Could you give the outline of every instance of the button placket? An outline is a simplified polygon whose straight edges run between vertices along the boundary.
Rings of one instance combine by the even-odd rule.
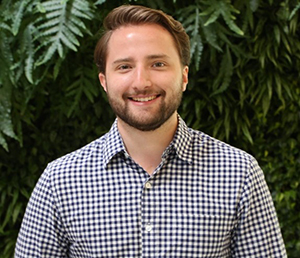
[[[154,242],[155,236],[155,222],[153,216],[154,211],[153,200],[155,199],[153,195],[154,194],[153,190],[153,183],[154,183],[152,178],[148,178],[148,179],[145,183],[144,181],[141,206],[141,219],[142,227],[141,226],[142,233],[141,231],[142,237],[142,256],[149,257],[156,251]]]
[[[153,227],[154,226],[150,223],[152,222],[147,222],[149,223],[146,223],[145,227],[145,231],[148,232],[152,231]]]
[[[149,180],[148,182],[146,182],[145,187],[147,190],[148,188],[148,190],[152,188],[152,184]]]

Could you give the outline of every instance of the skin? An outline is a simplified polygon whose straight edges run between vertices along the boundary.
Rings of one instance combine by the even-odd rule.
[[[167,30],[160,26],[155,24],[147,24],[143,25],[130,25],[124,26],[114,31],[109,41],[106,68],[106,74],[100,73],[99,78],[101,84],[107,94],[111,106],[118,118],[118,127],[126,148],[132,158],[151,175],[160,162],[162,153],[172,140],[177,127],[177,109],[180,104],[183,91],[185,91],[188,80],[188,67],[181,64],[179,55],[173,39],[171,35]]]

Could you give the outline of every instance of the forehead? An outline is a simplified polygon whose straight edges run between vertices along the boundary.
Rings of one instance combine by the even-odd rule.
[[[147,32],[154,32],[160,35],[164,35],[167,37],[172,37],[171,33],[165,28],[162,26],[158,24],[152,23],[146,23],[144,24],[131,24],[123,25],[113,31],[111,37],[115,37],[129,33],[143,33],[143,32],[149,37],[153,36],[151,35],[153,34],[147,34]]]
[[[161,26],[156,24],[142,24],[140,25],[130,25],[122,26],[114,31],[113,32],[108,43],[108,58],[113,55],[117,55],[123,53],[128,53],[132,52],[132,55],[138,51],[154,52],[157,51],[169,52],[169,54],[174,54],[178,55],[178,53],[175,42],[171,34],[168,30]]]

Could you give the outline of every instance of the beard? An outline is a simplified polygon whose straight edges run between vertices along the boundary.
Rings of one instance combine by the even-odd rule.
[[[176,112],[179,107],[181,103],[183,93],[181,85],[182,85],[182,81],[180,84],[176,85],[176,91],[172,91],[172,96],[169,96],[166,100],[166,93],[164,90],[160,90],[159,95],[159,103],[155,103],[155,105],[159,105],[159,107],[155,107],[156,111],[146,109],[145,107],[141,112],[130,109],[130,104],[128,98],[128,94],[123,94],[122,98],[118,99],[112,96],[109,92],[109,85],[107,85],[107,92],[108,100],[112,109],[116,116],[130,126],[139,130],[144,131],[153,131],[161,126]],[[149,95],[153,94],[153,91],[147,90],[141,91],[135,91],[136,95],[142,94],[146,95],[149,94]]]

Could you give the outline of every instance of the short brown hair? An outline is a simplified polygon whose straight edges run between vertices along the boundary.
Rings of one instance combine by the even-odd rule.
[[[105,30],[104,33],[98,42],[95,49],[94,56],[95,62],[98,68],[99,72],[105,73],[106,60],[107,56],[108,43],[113,31],[121,27],[126,25],[153,24],[157,24],[163,27],[169,31],[175,41],[175,45],[178,51],[182,65],[189,65],[190,59],[190,45],[189,38],[183,27],[181,23],[175,20],[172,16],[168,15],[161,11],[142,6],[136,5],[123,5],[114,9],[108,14],[104,20],[103,25]]]

